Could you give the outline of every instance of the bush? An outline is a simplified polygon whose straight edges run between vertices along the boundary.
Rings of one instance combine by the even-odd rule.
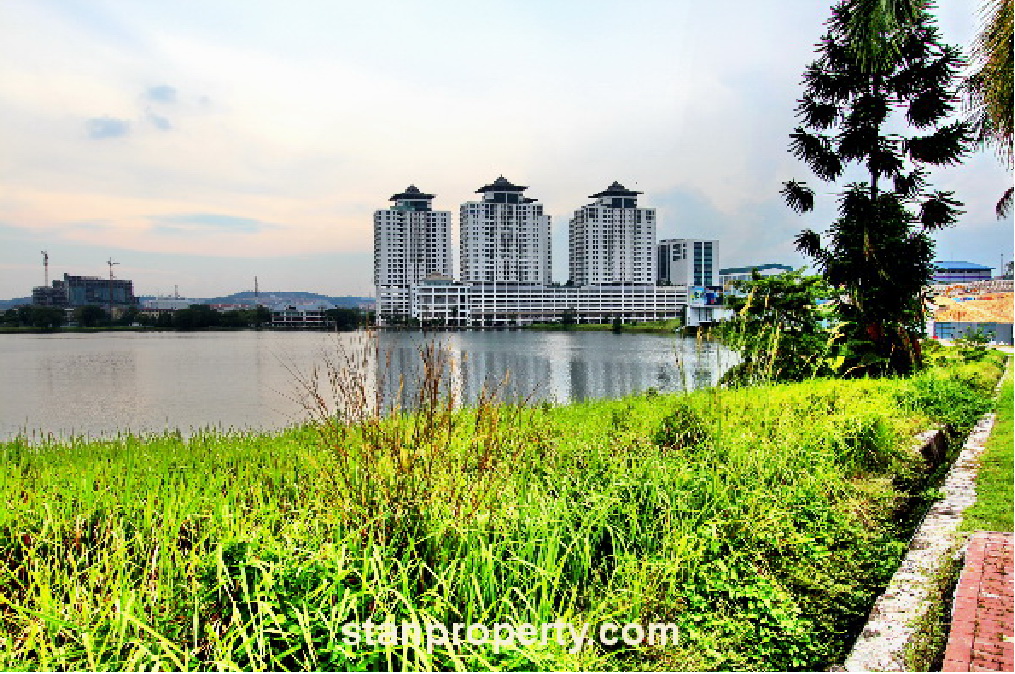
[[[674,410],[664,418],[653,436],[653,442],[660,447],[676,449],[688,448],[704,444],[711,436],[705,422],[699,413],[685,402],[680,401]]]

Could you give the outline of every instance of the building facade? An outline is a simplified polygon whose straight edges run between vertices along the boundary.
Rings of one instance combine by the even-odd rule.
[[[717,244],[714,240],[670,239],[656,247],[656,210],[637,207],[638,192],[617,183],[590,197],[596,201],[575,211],[570,223],[569,267],[572,281],[564,285],[551,283],[551,220],[537,201],[524,195],[526,187],[515,185],[502,177],[476,191],[483,199],[461,204],[459,235],[459,279],[450,274],[451,260],[438,272],[436,266],[412,267],[407,250],[447,250],[449,237],[442,218],[440,227],[419,228],[418,241],[405,224],[412,221],[402,213],[429,213],[430,196],[412,188],[392,197],[397,206],[375,213],[375,275],[378,324],[460,327],[509,327],[541,322],[572,321],[579,323],[634,322],[683,318],[688,326],[716,321],[718,308],[709,303]]]
[[[629,190],[616,181],[605,190],[589,196],[596,201],[575,211],[569,223],[569,279],[577,286],[621,283],[650,285],[656,283],[655,258],[656,222],[655,209],[637,207],[637,197],[641,192]]]
[[[330,305],[321,304],[316,306],[292,306],[278,307],[271,310],[271,324],[273,328],[290,329],[322,329],[328,327],[328,319],[326,313]]]
[[[987,281],[992,279],[992,267],[963,261],[934,261],[935,270],[931,282],[935,284],[948,285],[981,281]]]
[[[723,268],[718,270],[718,285],[722,286],[724,292],[729,292],[733,290],[732,284],[736,281],[751,281],[755,272],[764,277],[771,276],[793,271],[793,268],[787,265],[772,263],[740,267]]]
[[[134,294],[132,280],[114,279],[64,274],[63,280],[54,280],[51,287],[41,286],[33,289],[33,303],[47,306],[76,307],[90,305],[120,307],[138,306],[138,300]]]
[[[404,192],[391,196],[392,207],[374,212],[374,282],[377,293],[377,312],[379,316],[406,314],[408,310],[408,288],[435,274],[451,277],[452,272],[451,211],[433,211],[432,202],[436,195],[423,193],[414,185],[410,185]]]
[[[501,176],[492,183],[479,188],[476,193],[483,195],[481,200],[461,204],[459,237],[460,247],[460,281],[467,283],[506,283],[532,285],[548,285],[551,281],[551,224],[549,215],[544,214],[543,207],[537,200],[523,196],[526,187],[514,185]]]
[[[675,285],[702,286],[715,286],[715,263],[718,257],[718,240],[682,239],[665,239],[659,241],[657,247],[657,278],[660,283]]]
[[[511,327],[543,322],[557,322],[569,317],[577,323],[605,323],[617,318],[630,322],[684,318],[688,295],[684,287],[672,286],[614,284],[597,286],[538,286],[488,283],[484,284],[457,283],[441,280],[413,286],[410,293],[410,316],[423,325],[458,327]]]
[[[934,321],[930,331],[934,338],[938,339],[951,340],[978,333],[982,333],[988,337],[993,344],[1013,345],[1013,323],[983,322]]]
[[[436,195],[423,193],[411,184],[404,192],[392,196],[389,200],[395,202],[389,209],[375,211],[374,219],[375,285],[405,287],[420,282],[430,274],[452,275],[451,234],[451,211],[434,211],[431,204]]]

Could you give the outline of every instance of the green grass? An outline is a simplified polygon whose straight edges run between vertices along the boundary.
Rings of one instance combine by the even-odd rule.
[[[1013,474],[1013,448],[1015,441],[1013,430],[1013,383],[1010,369],[1002,385],[996,411],[997,415],[994,428],[986,444],[985,452],[982,456],[976,485],[977,501],[965,514],[962,527],[967,530],[1013,531],[1013,521],[1015,478]]]
[[[0,446],[0,669],[175,669],[818,670],[840,662],[878,593],[884,587],[905,551],[914,513],[922,508],[937,470],[912,451],[911,435],[934,424],[974,419],[988,406],[998,364],[990,360],[926,373],[911,380],[814,380],[803,383],[524,408],[484,404],[456,412],[436,401],[419,414],[258,434],[168,435],[28,444],[20,439]],[[594,645],[575,653],[556,643],[503,650],[467,645],[439,648],[349,645],[341,637],[344,624],[368,620],[450,623],[673,622],[680,628],[679,646],[615,649]]]

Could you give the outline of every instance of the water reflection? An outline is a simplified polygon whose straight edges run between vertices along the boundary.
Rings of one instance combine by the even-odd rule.
[[[713,385],[732,362],[732,354],[711,342],[646,335],[620,335],[588,332],[537,333],[520,331],[495,332],[419,333],[382,333],[378,345],[382,360],[391,366],[377,369],[376,378],[388,406],[412,407],[411,392],[418,390],[423,371],[421,355],[427,344],[432,343],[445,350],[448,360],[444,385],[464,404],[474,403],[484,391],[496,390],[501,400],[518,400],[567,402],[596,398],[613,398],[650,389],[666,392],[696,389]]]
[[[419,350],[431,340],[445,348],[452,361],[446,382],[458,402],[474,403],[485,389],[499,388],[501,399],[553,400],[559,402],[617,396],[653,388],[663,392],[695,389],[713,384],[730,363],[729,354],[708,343],[666,336],[579,332],[541,332],[513,330],[436,333],[382,332],[374,345],[365,333],[336,334],[277,332],[0,335],[0,440],[20,433],[101,436],[125,432],[192,431],[203,428],[267,430],[302,422],[309,416],[300,401],[296,373],[326,370],[325,359],[342,366],[341,352],[380,353],[365,360],[356,375],[368,391],[381,390],[386,405],[409,405],[408,392],[413,391],[421,371]]]

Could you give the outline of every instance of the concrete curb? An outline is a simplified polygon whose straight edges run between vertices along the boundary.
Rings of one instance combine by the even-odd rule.
[[[936,598],[931,596],[935,577],[942,569],[961,538],[958,529],[963,512],[976,501],[975,482],[984,445],[994,425],[995,415],[990,413],[982,417],[968,436],[962,450],[948,472],[942,487],[944,498],[933,504],[910,543],[909,551],[884,592],[875,603],[867,622],[843,666],[845,671],[906,671],[905,650],[917,635],[916,624],[933,608]]]

